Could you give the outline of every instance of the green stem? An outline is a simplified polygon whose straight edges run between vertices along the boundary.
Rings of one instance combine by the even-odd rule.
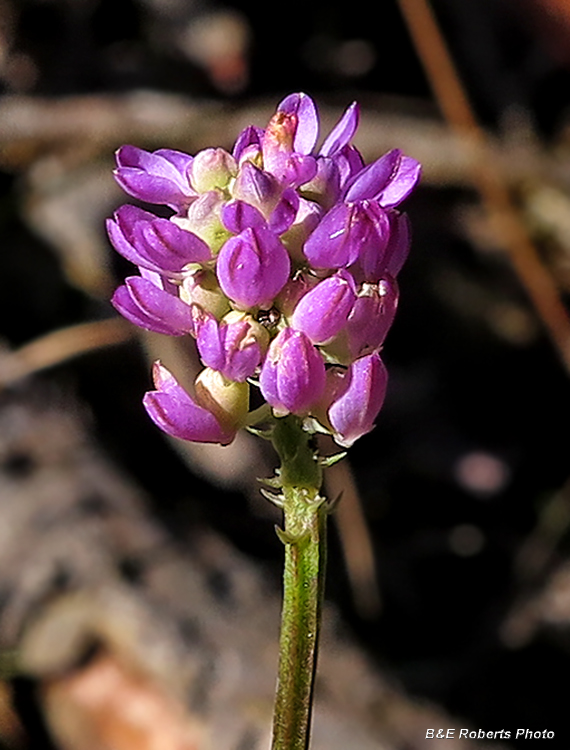
[[[280,658],[274,718],[272,750],[308,750],[311,716],[326,562],[326,505],[319,493],[322,481],[322,475],[307,433],[302,430],[300,422],[296,417],[290,416],[277,421],[272,440],[281,459],[280,477],[283,488],[283,504],[285,528],[279,535],[285,545],[284,590],[280,642]]]

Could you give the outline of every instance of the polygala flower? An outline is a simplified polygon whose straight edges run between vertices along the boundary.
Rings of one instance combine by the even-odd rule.
[[[275,420],[293,413],[310,432],[316,421],[344,448],[372,429],[384,399],[388,375],[379,354],[396,312],[398,293],[396,277],[410,252],[410,222],[399,206],[420,181],[419,163],[396,148],[367,166],[351,141],[359,124],[359,105],[352,103],[319,147],[319,118],[315,102],[303,92],[286,96],[265,129],[249,125],[238,137],[231,153],[215,146],[192,156],[168,148],[150,152],[128,145],[117,150],[115,177],[126,192],[141,202],[165,205],[172,212],[168,219],[133,205],[122,205],[107,223],[109,237],[116,250],[139,269],[140,275],[128,277],[111,300],[121,314],[138,326],[165,335],[194,338],[204,368],[189,394],[160,362],[154,365],[154,389],[146,394],[143,402],[151,418],[164,432],[184,440],[229,444],[241,428],[256,421],[249,409],[251,387],[258,390]]]

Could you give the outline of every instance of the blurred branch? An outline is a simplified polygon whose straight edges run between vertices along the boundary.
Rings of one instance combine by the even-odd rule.
[[[560,298],[559,291],[552,277],[541,261],[509,194],[508,185],[496,154],[475,116],[435,18],[427,0],[398,0],[402,12],[432,88],[444,115],[452,129],[461,136],[470,156],[473,179],[492,218],[497,237],[509,256],[513,267],[540,317],[568,372],[570,372],[570,318]]]
[[[355,606],[360,616],[368,618],[378,617],[381,607],[381,596],[376,571],[374,551],[371,535],[363,509],[361,499],[348,461],[344,460],[326,469],[324,476],[327,496],[332,499],[343,495],[335,510],[335,516]]]
[[[11,384],[20,379],[95,349],[122,343],[134,337],[135,329],[121,317],[106,320],[84,323],[53,331],[23,346],[17,350],[0,356],[0,388]]]
[[[21,96],[5,96],[0,106],[0,163],[7,168],[18,168],[29,163],[46,150],[75,148],[108,156],[113,149],[126,142],[149,148],[168,147],[197,151],[215,142],[229,147],[240,130],[251,122],[262,125],[272,114],[275,102],[262,100],[238,109],[222,103],[200,102],[179,95],[150,91],[138,91],[122,95],[71,96],[59,99]],[[360,127],[355,140],[367,161],[375,158],[396,145],[422,162],[424,169],[424,184],[472,185],[474,160],[467,149],[463,132],[450,135],[448,127],[426,109],[425,104],[413,100],[378,97],[377,104],[363,107]],[[570,187],[568,173],[558,159],[527,143],[523,152],[519,144],[501,143],[495,156],[502,169],[515,182],[539,175],[554,177]],[[320,106],[325,133],[342,115],[341,107]]]

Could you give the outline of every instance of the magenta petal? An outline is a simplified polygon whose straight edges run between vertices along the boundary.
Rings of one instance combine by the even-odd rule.
[[[160,158],[173,165],[176,174],[180,176],[181,183],[182,187],[187,185],[188,170],[193,162],[194,157],[186,153],[171,149],[160,149],[154,152],[154,156]]]
[[[394,149],[381,157],[374,162],[363,169],[348,183],[346,192],[344,198],[347,201],[352,201],[370,199],[374,198],[391,183],[398,171],[399,166],[402,159],[402,152],[398,149]]]
[[[235,432],[224,430],[211,412],[196,403],[192,397],[180,386],[168,371],[157,363],[155,371],[160,368],[163,372],[155,377],[155,382],[158,390],[147,392],[143,399],[143,404],[149,415],[158,427],[171,436],[185,440],[196,442],[229,444],[235,438]]]
[[[244,231],[249,227],[262,226],[266,226],[267,222],[262,214],[258,209],[242,200],[233,200],[224,206],[221,213],[222,221],[227,230],[235,234],[239,234]]]
[[[355,358],[379,350],[394,320],[398,302],[398,288],[395,279],[386,276],[366,294],[358,297],[349,316],[345,330],[351,355]]]
[[[203,240],[193,233],[183,229],[168,219],[156,218],[151,222],[138,222],[133,229],[133,237],[138,246],[155,267],[165,272],[181,272],[188,263],[204,263],[211,259],[211,250]]]
[[[298,93],[287,96],[278,106],[276,111],[297,115],[297,128],[294,140],[294,147],[295,151],[301,154],[310,154],[315,146],[317,140],[319,128],[319,123],[317,110],[314,102],[311,97],[303,93]]]
[[[306,242],[303,251],[306,257],[315,268],[338,268],[350,266],[357,261],[360,255],[376,247],[379,240],[379,221],[374,211],[370,211],[368,205],[339,203],[328,212]]]
[[[338,169],[340,178],[340,188],[344,190],[357,174],[361,172],[364,167],[364,161],[358,149],[351,145],[347,145],[332,157]]]
[[[419,182],[421,175],[421,165],[414,159],[404,155],[399,162],[398,167],[389,184],[375,197],[382,206],[387,208],[396,206],[404,200],[413,190]]]
[[[160,273],[180,273],[186,264],[206,262],[211,258],[211,251],[203,241],[195,235],[182,229],[168,219],[159,218],[134,206],[126,205],[119,208],[112,219],[107,220],[107,229],[110,240],[119,253],[138,266]]]
[[[354,281],[351,275],[347,271],[342,271],[322,281],[302,298],[297,305],[291,320],[291,324],[294,329],[303,331],[314,344],[324,344],[331,340],[344,326],[356,300],[356,293]]]
[[[386,212],[375,202],[366,201],[359,210],[366,216],[368,233],[362,240],[359,253],[358,267],[362,272],[365,280],[369,282],[377,282],[385,271],[387,246],[390,238],[390,222]]]
[[[154,285],[151,281],[138,277],[128,277],[124,286],[119,287],[112,299],[112,303],[119,312],[140,327],[169,335],[179,336],[193,332],[194,326],[191,307],[178,298]]]
[[[119,286],[115,292],[111,300],[111,302],[117,311],[133,324],[141,328],[166,335],[180,335],[176,329],[165,323],[161,323],[144,312],[140,308],[134,301],[127,287],[125,286]]]
[[[248,147],[253,146],[261,148],[261,144],[263,139],[264,130],[258,127],[252,126],[248,126],[241,132],[236,140],[232,153],[238,163],[243,153]]]
[[[387,384],[387,372],[379,355],[375,353],[356,360],[350,367],[344,379],[344,386],[328,410],[328,417],[334,431],[334,440],[343,447],[349,447],[359,438],[373,429],[375,420],[384,402]]]
[[[269,229],[262,227],[248,228],[239,235],[231,238],[224,244],[218,256],[216,271],[220,286],[227,296],[244,309],[269,306],[285,284],[289,276],[290,268],[290,260],[286,249],[276,235]]]
[[[411,242],[411,227],[409,219],[406,214],[399,214],[395,211],[389,212],[390,230],[390,235],[385,254],[385,271],[396,278],[407,258],[409,253]]]
[[[354,207],[341,203],[336,205],[325,215],[320,223],[307,240],[303,249],[304,254],[314,268],[336,268],[347,267],[356,261],[358,257],[358,247],[352,242],[349,230],[351,226]]]
[[[261,371],[259,383],[263,396],[279,415],[284,415],[290,412],[300,416],[308,413],[313,405],[322,397],[325,385],[325,368],[322,356],[304,333],[286,328],[275,338],[270,347]]]
[[[296,219],[300,203],[300,199],[296,190],[289,188],[283,192],[283,195],[275,208],[269,218],[269,227],[275,234],[280,235],[287,231]]]
[[[134,226],[139,222],[151,222],[156,218],[153,214],[131,205],[122,205],[115,213],[112,219],[107,219],[106,226],[109,238],[116,250],[124,257],[136,265],[146,265],[153,270],[159,270],[155,263],[153,262],[143,253],[136,247],[133,235]]]
[[[204,311],[200,311],[199,318],[196,323],[196,341],[198,350],[202,361],[206,366],[219,371],[224,369],[226,360],[222,338],[220,334],[220,325],[215,317],[211,314]]]
[[[164,150],[151,153],[132,146],[123,146],[116,153],[117,168],[115,172],[116,180],[126,192],[141,200],[153,203],[160,203],[172,206],[176,209],[188,205],[189,199],[195,195],[188,181],[187,169],[193,158],[183,153],[170,150]]]
[[[359,105],[354,101],[347,109],[339,121],[325,140],[319,152],[320,156],[332,156],[338,153],[343,147],[347,145],[358,128],[359,120]]]

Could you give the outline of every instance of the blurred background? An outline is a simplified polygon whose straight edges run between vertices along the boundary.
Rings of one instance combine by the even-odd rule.
[[[272,471],[272,454],[247,436],[228,449],[172,445],[147,420],[139,403],[150,382],[149,364],[157,357],[192,369],[192,352],[118,321],[108,299],[129,269],[105,240],[104,219],[126,200],[112,180],[113,151],[123,143],[193,152],[210,145],[230,147],[242,126],[263,125],[286,93],[306,90],[322,108],[324,133],[354,98],[362,105],[362,124],[355,140],[368,161],[397,146],[424,163],[424,181],[406,205],[415,232],[411,256],[401,275],[401,307],[383,354],[391,376],[387,400],[374,432],[359,441],[329,480],[329,491],[346,493],[332,531],[328,582],[335,660],[324,665],[324,717],[333,704],[348,734],[322,719],[321,747],[422,748],[428,726],[513,731],[507,747],[524,746],[513,734],[519,727],[556,732],[548,747],[568,747],[567,694],[570,605],[570,319],[567,305],[570,288],[570,4],[562,0],[431,0],[432,17],[421,0],[386,0],[372,18],[369,3],[292,2],[277,5],[209,0],[0,0],[0,586],[0,740],[6,748],[148,748],[153,730],[129,735],[130,719],[95,695],[121,695],[124,707],[137,697],[162,727],[178,727],[160,748],[262,748],[269,707],[251,698],[242,727],[224,725],[240,690],[257,696],[255,679],[270,685],[275,631],[265,624],[264,607],[277,608],[282,549],[272,529],[278,518],[259,496],[255,479]],[[177,714],[180,694],[197,684],[209,700],[194,698]],[[252,663],[260,642],[267,642],[268,676]],[[360,741],[351,732],[351,720],[370,729]]]

